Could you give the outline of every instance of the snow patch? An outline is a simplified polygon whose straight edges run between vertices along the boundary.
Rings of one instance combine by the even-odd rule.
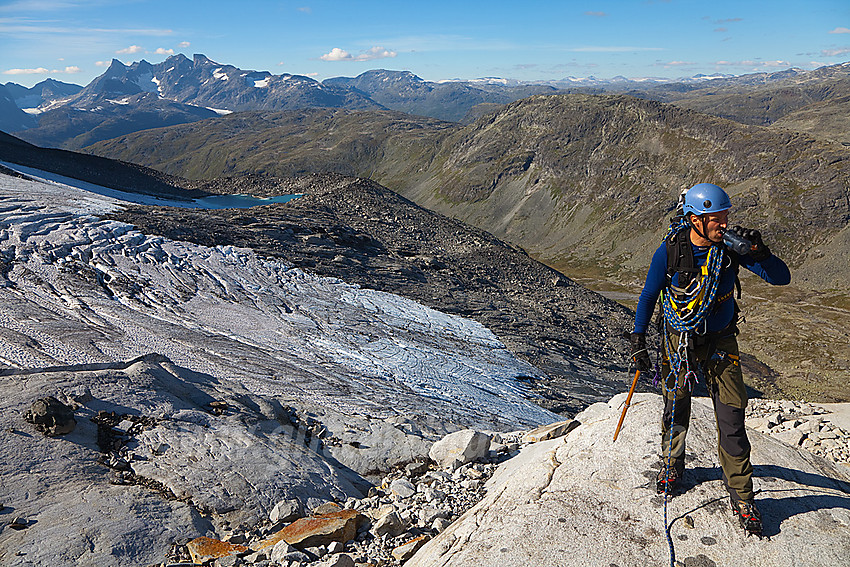
[[[221,68],[218,68],[213,71],[213,78],[218,79],[223,81],[227,81],[229,78],[227,74],[221,72]]]
[[[254,83],[254,87],[259,88],[264,88],[268,87],[269,83],[269,77],[266,78],[262,80],[255,80]]]
[[[220,115],[228,115],[232,113],[234,111],[224,109],[220,109],[209,107],[203,107],[214,112]]]

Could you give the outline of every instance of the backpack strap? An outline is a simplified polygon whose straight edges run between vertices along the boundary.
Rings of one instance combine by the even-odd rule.
[[[667,255],[667,287],[671,285],[674,277],[677,272],[679,273],[678,287],[684,287],[699,274],[700,269],[696,267],[688,229],[685,229],[675,233],[665,240]]]

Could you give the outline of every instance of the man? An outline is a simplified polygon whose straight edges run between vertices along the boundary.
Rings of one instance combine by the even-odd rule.
[[[690,417],[692,380],[696,377],[704,378],[713,402],[719,435],[719,458],[733,511],[746,531],[761,536],[761,516],[754,503],[750,446],[744,424],[747,395],[742,376],[737,343],[737,306],[733,298],[739,266],[743,266],[771,284],[784,285],[790,283],[790,273],[785,263],[770,252],[758,231],[734,227],[731,232],[750,241],[750,251],[740,255],[723,245],[731,202],[724,189],[714,184],[700,183],[690,188],[684,196],[683,218],[672,225],[664,242],[654,253],[648,275],[637,306],[634,330],[631,335],[632,357],[641,372],[648,372],[652,365],[646,346],[645,334],[660,293],[664,318],[662,333],[662,369],[665,403],[662,426],[662,458],[664,463],[657,479],[658,493],[673,494],[684,472],[685,440]]]

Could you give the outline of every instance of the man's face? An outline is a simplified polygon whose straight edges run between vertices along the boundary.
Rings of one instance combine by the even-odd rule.
[[[726,230],[728,221],[728,210],[717,212],[704,214],[699,217],[692,217],[695,224],[706,237],[713,242],[718,243],[722,241],[722,233]]]

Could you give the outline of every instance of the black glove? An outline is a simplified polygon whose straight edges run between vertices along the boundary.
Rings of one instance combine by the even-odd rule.
[[[753,229],[749,229],[738,226],[732,226],[729,230],[750,241],[752,246],[749,254],[754,261],[760,262],[768,258],[771,254],[769,249],[764,243],[760,231]]]
[[[649,372],[652,368],[652,364],[646,345],[645,333],[631,333],[629,338],[632,348],[631,358],[640,372]]]

